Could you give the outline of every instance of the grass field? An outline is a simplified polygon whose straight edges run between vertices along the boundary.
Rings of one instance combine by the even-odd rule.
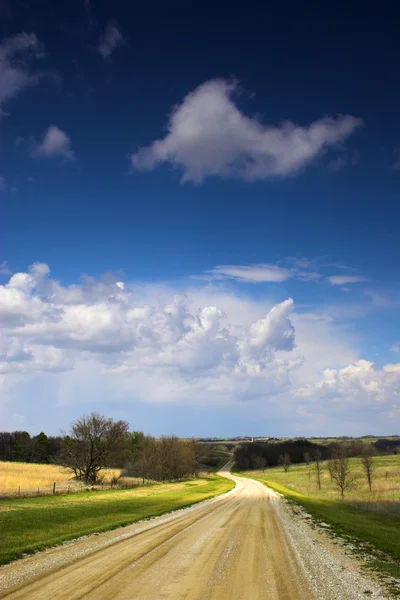
[[[368,544],[377,554],[381,552],[393,560],[378,557],[374,563],[375,567],[395,577],[400,577],[400,456],[384,456],[375,458],[373,490],[370,494],[359,459],[350,459],[351,470],[357,477],[355,484],[346,494],[345,500],[340,500],[340,494],[331,481],[325,464],[323,471],[321,490],[318,489],[314,470],[304,465],[292,466],[286,474],[281,467],[267,469],[264,473],[260,471],[252,471],[241,474],[264,482],[270,487],[283,494],[290,500],[302,505],[314,518],[330,525],[332,532],[359,541],[363,545]]]
[[[9,562],[25,553],[30,553],[87,534],[104,531],[133,523],[144,518],[158,515],[190,505],[228,491],[235,485],[229,480],[213,474],[207,477],[175,483],[142,486],[133,490],[113,490],[79,493],[66,496],[43,497],[18,499],[0,499],[0,529],[1,533],[0,564]]]
[[[55,465],[13,462],[0,462],[0,494],[16,494],[20,488],[21,493],[32,491],[37,491],[37,488],[42,489],[50,489],[55,481],[57,485],[66,485],[70,484],[72,489],[75,487],[79,490],[79,484],[72,479],[73,473],[70,469]],[[105,483],[109,482],[114,475],[119,475],[120,469],[104,469],[100,474],[104,479]]]

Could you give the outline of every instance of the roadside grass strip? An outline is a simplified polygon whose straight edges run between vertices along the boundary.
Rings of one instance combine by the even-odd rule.
[[[84,492],[62,496],[13,499],[0,499],[0,564],[5,564],[22,556],[89,534],[102,532],[129,525],[141,520],[157,516],[192,505],[207,499],[227,492],[235,486],[234,482],[212,473],[207,477],[171,483],[149,485],[129,490],[115,490]]]

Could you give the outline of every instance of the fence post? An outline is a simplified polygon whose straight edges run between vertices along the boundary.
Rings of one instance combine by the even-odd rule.
[[[56,482],[54,482],[53,485],[53,495],[57,494],[56,493]]]
[[[20,487],[19,485],[18,492],[18,493],[19,498],[21,494],[20,493]]]
[[[70,485],[68,485],[68,495],[70,492]]]
[[[39,487],[38,485],[37,493],[38,497],[40,495],[39,491]]]

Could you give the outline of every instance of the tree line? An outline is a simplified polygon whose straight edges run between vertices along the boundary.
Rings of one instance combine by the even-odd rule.
[[[210,458],[210,449],[194,440],[183,440],[175,436],[163,436],[159,439],[138,431],[130,432],[128,422],[121,420],[114,420],[94,412],[87,416],[82,416],[74,422],[66,435],[58,437],[49,437],[43,432],[33,438],[26,432],[0,433],[0,460],[58,464],[70,468],[77,480],[93,485],[102,482],[102,470],[108,467],[121,470],[114,484],[120,476],[137,476],[144,480],[167,481],[196,476],[199,472],[202,460],[206,465]]]
[[[266,442],[251,442],[238,445],[235,451],[235,461],[240,470],[254,469],[263,468],[259,466],[263,464],[271,467],[280,465],[284,466],[290,463],[300,463],[305,462],[304,457],[305,453],[313,454],[317,451],[321,452],[324,458],[328,458],[330,452],[327,448],[306,439],[298,439],[281,442],[276,442],[270,443]]]
[[[47,436],[44,432],[40,432],[37,436],[31,436],[27,431],[15,431],[13,432],[0,432],[0,461],[11,461],[24,462],[43,463],[48,464],[56,461],[61,449],[62,436]]]

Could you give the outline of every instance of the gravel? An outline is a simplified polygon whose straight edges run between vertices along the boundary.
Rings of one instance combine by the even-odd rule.
[[[363,572],[363,562],[349,552],[350,546],[337,538],[335,543],[327,531],[330,525],[324,523],[313,527],[311,517],[305,510],[288,502],[276,492],[270,490],[272,503],[274,502],[287,536],[296,554],[298,561],[302,566],[310,581],[317,597],[321,600],[354,600],[367,597],[376,600],[393,600],[382,587],[373,574]]]

